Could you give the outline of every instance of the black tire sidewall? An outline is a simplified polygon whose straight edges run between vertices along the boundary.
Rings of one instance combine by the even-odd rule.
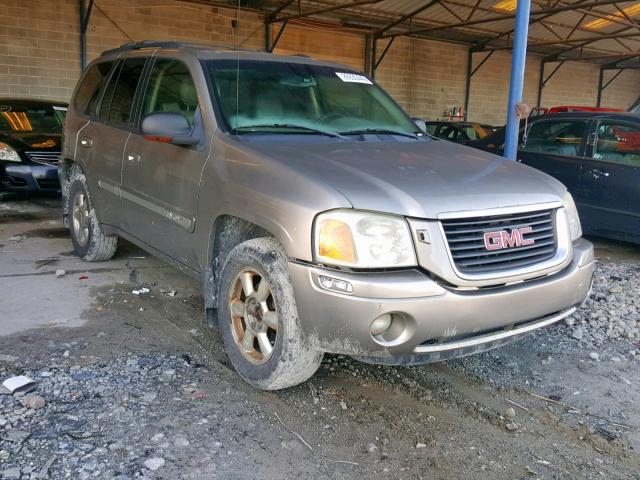
[[[305,341],[298,318],[285,260],[276,252],[259,251],[241,244],[230,253],[224,266],[220,286],[218,290],[219,300],[218,319],[228,356],[237,373],[253,386],[264,389],[283,388],[280,386],[273,387],[281,371],[282,364],[291,362],[295,358],[296,343]],[[229,293],[236,275],[242,270],[248,267],[254,269],[268,281],[276,307],[278,323],[278,328],[274,350],[270,358],[263,364],[252,363],[243,356],[235,342],[232,330],[229,303]],[[287,272],[285,279],[282,272]]]
[[[284,325],[279,313],[279,307],[283,300],[281,291],[263,266],[254,264],[250,266],[266,278],[271,288],[278,313],[278,330],[273,352],[268,361],[263,364],[255,364],[245,359],[236,346],[234,336],[231,328],[228,293],[232,287],[232,283],[238,273],[249,266],[239,262],[231,257],[225,266],[223,274],[220,291],[221,295],[220,299],[221,327],[226,347],[227,354],[238,373],[252,383],[269,376],[275,371],[278,361],[282,354],[283,339],[286,334]]]
[[[73,224],[73,205],[75,197],[79,193],[83,193],[88,200],[90,212],[92,209],[92,204],[85,185],[80,179],[75,179],[71,184],[69,190],[68,199],[69,225],[70,235],[76,254],[83,259],[88,254],[93,238],[93,222],[89,220],[87,243],[83,246],[77,242],[75,230]]]

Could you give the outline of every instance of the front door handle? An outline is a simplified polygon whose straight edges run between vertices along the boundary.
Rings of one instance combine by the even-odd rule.
[[[127,160],[132,163],[139,163],[140,159],[140,155],[136,153],[128,153],[127,156]]]
[[[590,170],[590,172],[595,179],[596,179],[602,176],[605,177],[609,177],[610,175],[610,173],[606,171],[599,169],[594,169]]]
[[[80,143],[82,147],[88,148],[92,147],[93,143],[91,138],[85,137],[84,137],[80,139]]]

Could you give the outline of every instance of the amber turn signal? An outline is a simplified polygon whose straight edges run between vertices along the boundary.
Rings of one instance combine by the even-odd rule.
[[[355,247],[350,227],[346,223],[333,219],[324,219],[319,223],[318,248],[318,252],[321,257],[336,260],[342,262],[356,263],[356,254]]]

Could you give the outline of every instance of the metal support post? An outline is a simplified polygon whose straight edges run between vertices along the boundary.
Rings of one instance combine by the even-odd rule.
[[[508,159],[516,161],[517,156],[518,138],[520,121],[516,111],[516,104],[522,101],[523,86],[527,48],[527,40],[530,12],[531,0],[519,0],[517,3],[512,60],[512,66],[510,79],[509,96],[507,110],[507,122],[505,136],[505,141],[504,156]]]
[[[92,10],[94,2],[94,0],[89,0],[89,3],[87,7],[85,7],[85,0],[79,0],[80,26],[80,63],[82,72],[85,69],[87,61],[86,44],[87,44],[86,37],[86,33]]]

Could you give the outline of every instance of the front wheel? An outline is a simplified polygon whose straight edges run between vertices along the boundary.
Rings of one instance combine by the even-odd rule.
[[[242,378],[255,387],[266,390],[283,389],[303,382],[313,375],[320,365],[324,353],[313,347],[301,327],[291,284],[289,279],[286,256],[281,246],[273,238],[259,238],[246,241],[234,248],[228,256],[223,269],[219,291],[218,322],[221,328],[228,356],[235,369]]]
[[[84,174],[76,172],[71,176],[67,201],[67,210],[70,216],[69,225],[71,237],[75,253],[84,260],[93,262],[106,261],[113,257],[117,248],[118,237],[104,234],[97,219],[88,191]]]

